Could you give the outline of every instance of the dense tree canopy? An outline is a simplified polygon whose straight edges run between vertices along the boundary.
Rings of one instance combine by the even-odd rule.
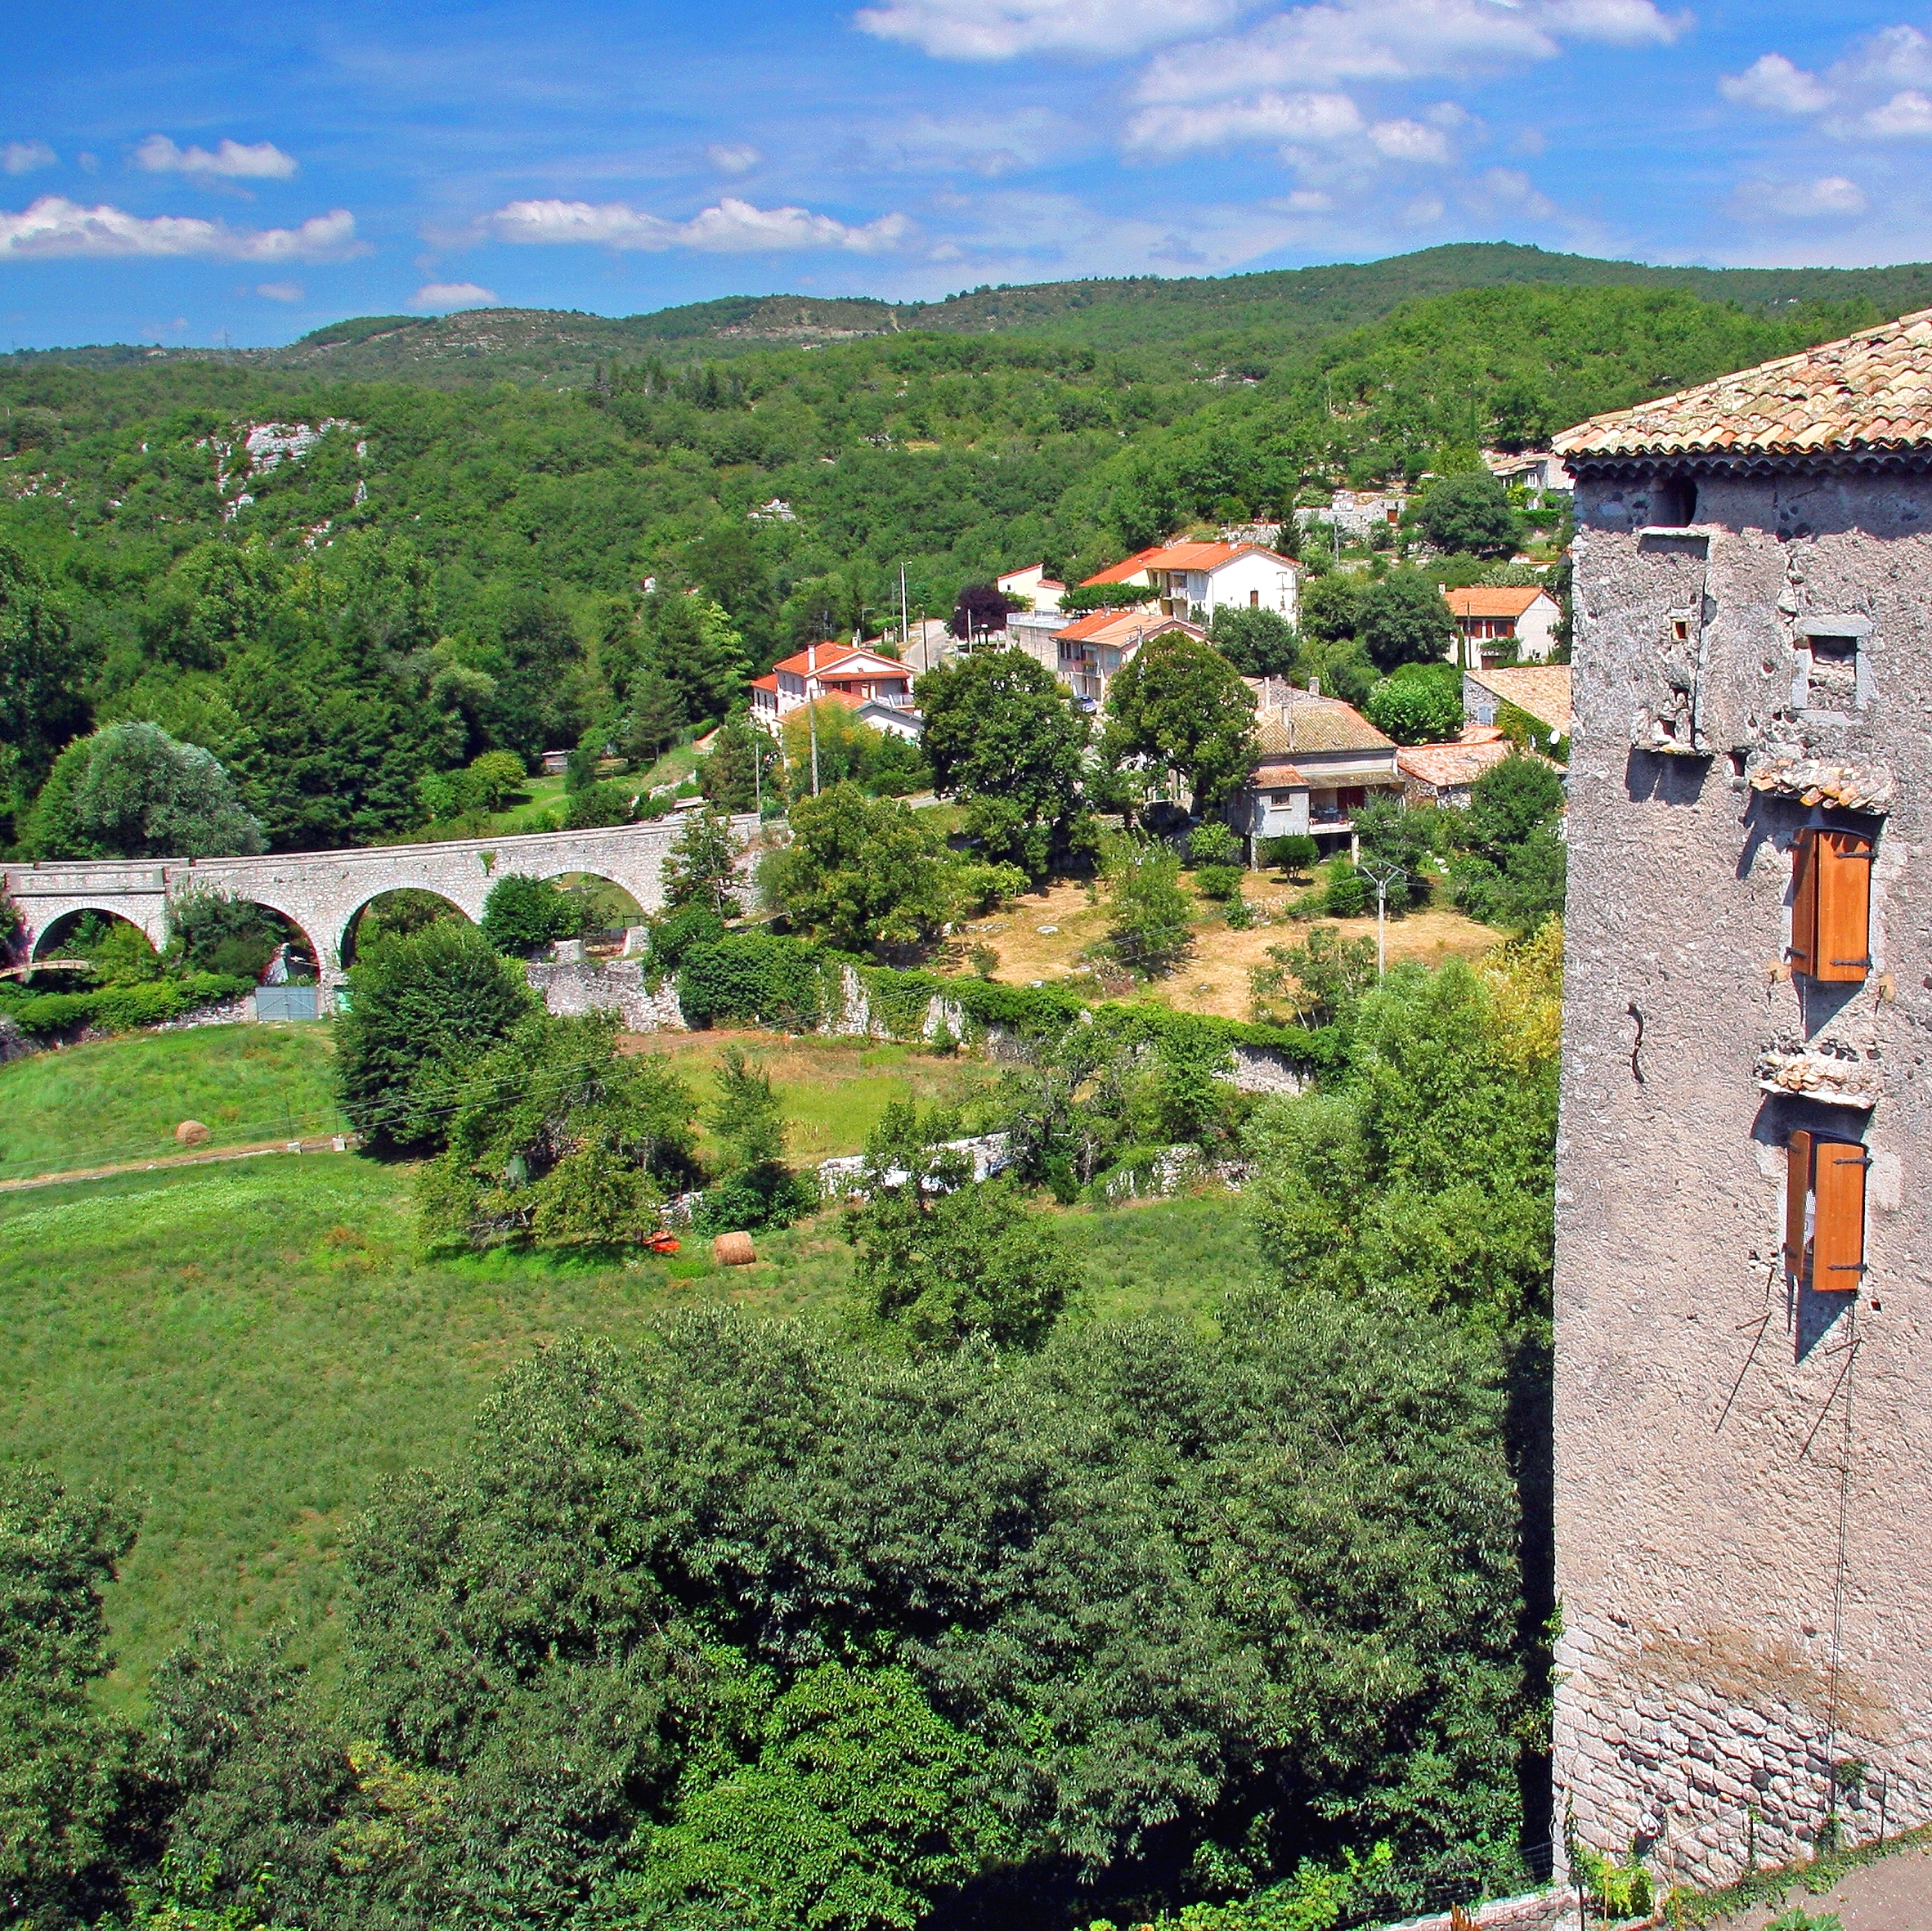
[[[262,825],[244,809],[234,782],[212,753],[198,746],[183,745],[152,724],[129,723],[111,725],[69,746],[56,761],[28,824],[26,843],[36,857],[79,858],[226,856],[260,853],[267,843]]]
[[[1177,629],[1150,638],[1113,680],[1101,755],[1114,761],[1140,757],[1177,773],[1199,813],[1211,813],[1248,780],[1253,768],[1257,738],[1254,697],[1232,664],[1211,645]]]

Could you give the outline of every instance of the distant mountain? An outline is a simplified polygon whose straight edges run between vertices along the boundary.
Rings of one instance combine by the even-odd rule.
[[[1267,354],[1374,320],[1419,297],[1513,284],[1666,286],[1767,313],[1804,304],[1867,305],[1874,319],[1932,305],[1932,263],[1858,270],[1663,267],[1558,253],[1507,243],[1450,244],[1374,262],[1190,280],[1143,277],[980,288],[935,302],[894,304],[867,298],[733,297],[621,318],[549,310],[482,309],[434,318],[397,316],[350,319],[320,329],[283,348],[231,351],[107,346],[23,352],[0,361],[112,368],[158,361],[213,361],[350,379],[401,379],[447,386],[497,380],[578,387],[603,363],[715,359],[760,348],[814,347],[902,331],[1020,334],[1114,352],[1139,349],[1226,360],[1247,351]]]

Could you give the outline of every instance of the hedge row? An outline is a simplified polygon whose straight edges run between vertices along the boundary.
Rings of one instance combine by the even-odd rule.
[[[90,1027],[120,1033],[163,1023],[200,1007],[240,997],[254,989],[252,979],[200,971],[176,979],[165,979],[74,993],[37,993],[0,1002],[0,1014],[12,1020],[23,1033],[43,1037]]]
[[[693,1027],[724,1023],[774,1026],[800,1032],[818,1031],[838,1018],[843,1010],[845,970],[854,968],[864,987],[873,1022],[892,1037],[912,1040],[923,1036],[932,998],[938,997],[962,1012],[973,1034],[995,1028],[1031,1042],[1056,1036],[1086,1011],[1109,1031],[1136,1042],[1154,1042],[1178,1029],[1204,1030],[1227,1044],[1267,1049],[1311,1071],[1334,1068],[1346,1046],[1336,1031],[1262,1025],[1181,1012],[1148,1001],[1090,1004],[1060,988],[1022,988],[972,977],[948,978],[923,970],[898,970],[836,952],[801,939],[746,932],[688,948],[679,966],[677,985],[683,1015]]]

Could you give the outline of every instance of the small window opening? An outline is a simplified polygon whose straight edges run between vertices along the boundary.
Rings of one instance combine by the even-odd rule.
[[[1248,594],[1248,601],[1249,607],[1258,607],[1261,602],[1258,589],[1251,589]]]
[[[1689,624],[1687,619],[1676,619],[1672,621],[1672,634],[1674,642],[1685,643],[1689,641]]]
[[[1874,851],[1872,837],[1867,833],[1815,827],[1804,829],[1794,848],[1795,888],[1790,954],[1794,970],[1819,983],[1861,983],[1867,978],[1871,963],[1869,953],[1871,876]]]
[[[1808,700],[1813,708],[1849,709],[1858,702],[1858,639],[1853,636],[1813,636],[1809,639],[1810,662],[1808,679]]]
[[[1652,527],[1681,527],[1689,526],[1695,519],[1697,492],[1695,484],[1686,477],[1660,477],[1652,481],[1649,495],[1649,522]]]
[[[1746,750],[1733,750],[1728,753],[1728,759],[1733,779],[1742,781],[1746,777],[1749,753]]]
[[[1865,1272],[1865,1197],[1869,1157],[1863,1144],[1798,1131],[1788,1140],[1783,1259],[1791,1284],[1818,1293],[1857,1293]]]

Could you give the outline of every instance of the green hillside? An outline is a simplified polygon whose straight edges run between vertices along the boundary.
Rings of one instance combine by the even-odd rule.
[[[930,302],[893,303],[870,298],[732,297],[617,319],[574,311],[495,308],[433,318],[396,316],[345,319],[277,349],[213,352],[118,345],[24,352],[0,361],[115,369],[159,361],[200,361],[356,379],[394,379],[459,384],[505,379],[572,386],[591,380],[598,365],[655,354],[675,361],[727,357],[778,347],[820,346],[905,332],[1029,336],[1110,350],[1160,348],[1199,356],[1270,352],[1374,320],[1406,302],[1464,289],[1511,287],[1671,289],[1764,314],[1807,304],[1854,305],[1874,318],[1932,304],[1932,263],[1865,269],[1723,269],[1658,266],[1569,255],[1507,243],[1466,243],[1375,261],[1206,278],[1136,277],[984,287]]]

